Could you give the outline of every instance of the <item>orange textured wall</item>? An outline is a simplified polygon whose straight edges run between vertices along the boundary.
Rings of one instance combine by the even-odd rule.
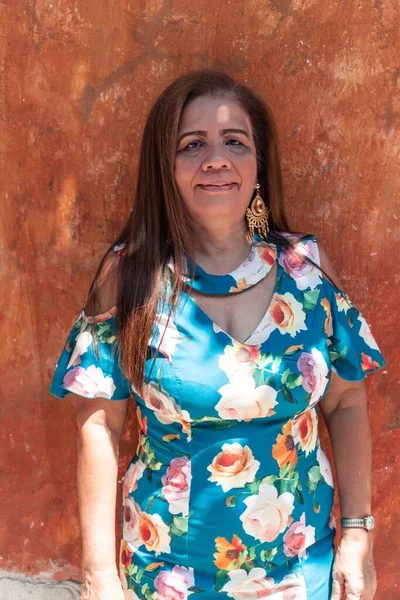
[[[399,423],[396,348],[398,289],[399,191],[400,44],[398,34],[400,22],[399,4],[393,0],[233,0],[226,2],[178,0],[16,0],[1,4],[2,131],[0,141],[2,279],[1,310],[2,339],[0,529],[1,568],[51,579],[80,578],[80,556],[75,473],[76,452],[73,397],[63,403],[46,392],[55,362],[73,320],[77,317],[100,256],[119,230],[129,212],[144,120],[156,96],[174,77],[187,70],[206,67],[221,68],[257,89],[269,102],[277,118],[281,139],[288,211],[294,228],[315,233],[325,246],[349,294],[370,323],[389,365],[368,380],[374,449],[373,504],[377,519],[375,554],[379,580],[378,600],[395,598],[400,562],[394,548],[400,538],[398,496]],[[134,449],[131,415],[122,444],[121,473]]]

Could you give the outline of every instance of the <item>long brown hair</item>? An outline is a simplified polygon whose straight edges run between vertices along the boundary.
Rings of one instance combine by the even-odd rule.
[[[89,292],[89,299],[94,297],[107,256],[114,245],[125,243],[124,259],[119,266],[116,312],[120,358],[124,373],[139,393],[143,390],[144,368],[158,304],[164,293],[169,261],[173,260],[175,268],[170,306],[175,307],[183,290],[182,261],[184,254],[193,256],[190,219],[184,203],[178,191],[174,176],[174,169],[180,120],[184,109],[191,101],[199,97],[215,97],[230,96],[244,109],[250,118],[257,156],[257,175],[262,195],[270,212],[269,223],[270,230],[278,243],[287,244],[287,240],[278,234],[290,231],[283,204],[282,176],[275,123],[271,111],[256,93],[244,85],[236,82],[226,74],[208,69],[185,74],[169,85],[156,101],[148,117],[143,133],[135,196],[131,213],[123,229],[102,260]]]

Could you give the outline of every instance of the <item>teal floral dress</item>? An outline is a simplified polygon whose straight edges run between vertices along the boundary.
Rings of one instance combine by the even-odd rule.
[[[319,265],[318,245],[314,237],[285,234],[296,242],[296,250],[254,237],[251,253],[243,263],[227,276],[209,275],[197,265],[190,286],[204,294],[241,293],[267,276],[276,261],[278,270],[274,295],[262,320],[245,343],[239,343],[214,323],[187,292],[183,295],[172,320],[168,320],[168,307],[159,307],[145,371],[145,390],[142,397],[135,393],[119,366],[114,309],[97,316],[86,316],[84,309],[72,329],[58,362],[49,392],[61,398],[70,392],[89,398],[101,397],[116,401],[135,397],[139,427],[137,449],[124,477],[120,576],[126,599],[186,600],[190,595],[210,600],[224,597],[245,600],[268,597],[274,600],[330,600],[335,527],[332,506],[334,492],[331,466],[319,442],[317,404],[329,387],[332,370],[345,380],[357,381],[386,364],[367,323],[349,297],[323,277],[320,271],[302,259],[307,254]],[[123,260],[123,245],[115,248]],[[159,342],[160,352],[152,364]]]

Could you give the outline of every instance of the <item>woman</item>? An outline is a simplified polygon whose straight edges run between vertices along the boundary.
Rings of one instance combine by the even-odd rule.
[[[85,581],[81,597],[96,600],[138,599],[181,600],[195,593],[208,600],[221,597],[325,600],[349,598],[372,599],[376,588],[369,521],[343,523],[341,542],[334,561],[333,483],[331,468],[318,439],[316,406],[320,407],[330,432],[337,471],[342,518],[363,518],[370,513],[370,468],[371,446],[363,377],[386,364],[365,320],[347,297],[324,251],[313,236],[291,233],[285,217],[277,141],[272,116],[258,96],[226,75],[211,70],[186,74],[167,88],[154,105],[144,130],[135,202],[127,224],[100,264],[84,310],[72,329],[57,366],[50,392],[60,397],[72,392],[82,396],[79,406],[79,492]],[[114,555],[114,521],[118,447],[131,392],[137,405],[139,443],[123,482],[123,536],[120,555],[121,590]]]

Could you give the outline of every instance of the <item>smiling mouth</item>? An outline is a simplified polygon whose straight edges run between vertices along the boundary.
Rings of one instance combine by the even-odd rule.
[[[235,186],[237,184],[230,182],[232,183],[219,184],[215,184],[199,185],[200,188],[207,191],[227,191],[233,188],[234,184]]]

